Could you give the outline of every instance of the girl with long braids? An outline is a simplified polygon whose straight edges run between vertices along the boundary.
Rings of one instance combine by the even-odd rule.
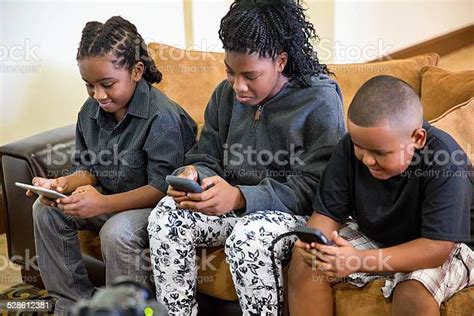
[[[194,297],[197,279],[196,248],[224,245],[243,315],[277,315],[283,290],[282,264],[288,260],[296,237],[283,238],[279,243],[271,244],[278,236],[304,224],[308,215],[312,214],[312,205],[322,173],[334,147],[345,133],[345,128],[341,95],[337,84],[329,78],[327,67],[319,62],[312,45],[312,40],[316,37],[313,25],[306,20],[303,8],[298,0],[236,0],[221,21],[219,35],[225,50],[225,62],[228,78],[217,86],[210,99],[205,112],[205,123],[200,140],[185,156],[185,166],[176,170],[175,175],[199,181],[205,191],[201,193],[186,193],[168,187],[168,197],[161,200],[149,217],[150,249],[158,300],[167,306],[170,315],[197,315],[198,306]],[[277,268],[275,279],[271,247],[273,248]]]
[[[166,194],[167,186],[164,177],[183,164],[184,154],[195,142],[196,124],[180,107],[151,85],[161,81],[162,75],[156,68],[146,49],[146,45],[134,25],[121,17],[115,16],[103,23],[90,22],[84,27],[77,54],[78,66],[89,96],[79,112],[76,128],[76,143],[73,173],[56,179],[33,178],[34,185],[72,195],[54,201],[42,197],[33,204],[34,231],[38,263],[43,281],[49,293],[57,298],[55,314],[67,314],[76,301],[90,298],[95,288],[88,277],[80,250],[77,230],[93,230],[100,233],[102,255],[106,265],[106,283],[110,284],[116,276],[126,275],[141,283],[150,283],[148,252],[147,220],[152,208]]]

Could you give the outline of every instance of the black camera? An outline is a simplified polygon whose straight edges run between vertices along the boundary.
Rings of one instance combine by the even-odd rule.
[[[156,316],[167,316],[168,314],[165,307],[158,303],[155,299],[150,289],[139,283],[125,277],[119,277],[113,281],[111,286],[98,289],[94,294],[90,300],[82,300],[77,303],[73,310],[73,315],[83,316],[96,315],[133,316],[135,315]]]

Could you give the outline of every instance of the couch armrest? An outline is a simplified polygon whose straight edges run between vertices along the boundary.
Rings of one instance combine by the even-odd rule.
[[[32,206],[35,198],[29,198],[25,196],[25,191],[15,186],[15,182],[31,183],[33,177],[38,176],[52,178],[58,177],[71,171],[71,158],[74,150],[75,134],[75,125],[69,125],[17,141],[0,147],[0,162],[2,183],[3,203],[5,212],[4,216],[7,236],[8,252],[11,261],[20,265],[25,269],[30,268],[28,263],[35,255],[35,251],[33,235]]]

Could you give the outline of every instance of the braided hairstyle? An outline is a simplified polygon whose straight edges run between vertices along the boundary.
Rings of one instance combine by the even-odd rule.
[[[134,24],[119,16],[114,16],[107,20],[104,24],[96,21],[88,22],[82,30],[82,35],[76,58],[79,61],[87,57],[91,57],[104,56],[111,53],[119,59],[115,64],[119,67],[127,66],[130,72],[137,63],[141,61],[144,65],[144,71],[143,78],[151,84],[160,82],[162,78],[162,74],[157,68],[153,60],[149,55],[146,44],[142,37],[138,32]]]
[[[306,75],[325,74],[329,73],[327,66],[319,63],[317,54],[313,48],[312,41],[318,40],[313,24],[307,21],[300,0],[236,0],[232,4],[228,13],[222,18],[219,31],[219,36],[225,50],[242,53],[258,53],[259,57],[265,57],[276,58],[278,54],[284,52],[288,53],[288,61],[283,73],[292,80],[300,81],[305,85],[309,85]]]

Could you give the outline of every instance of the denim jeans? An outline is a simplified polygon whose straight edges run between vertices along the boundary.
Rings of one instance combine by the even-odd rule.
[[[42,204],[38,198],[33,205],[34,232],[36,252],[41,276],[46,288],[51,296],[57,298],[55,314],[62,315],[69,313],[76,302],[82,299],[89,299],[94,291],[94,286],[90,281],[87,274],[80,249],[77,230],[90,230],[99,232],[101,241],[101,252],[106,265],[106,285],[110,284],[118,276],[125,275],[143,284],[149,285],[151,275],[148,248],[147,222],[151,209],[140,209],[104,214],[88,219],[83,219],[65,215],[62,210]]]

